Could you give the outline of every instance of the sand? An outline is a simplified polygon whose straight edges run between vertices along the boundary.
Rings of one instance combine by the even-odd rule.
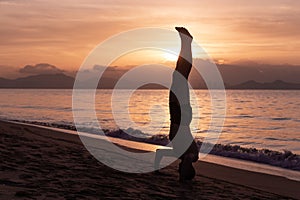
[[[0,194],[0,199],[300,199],[300,182],[289,180],[285,178],[241,170],[200,161],[195,164],[197,175],[193,181],[185,184],[179,183],[177,169],[178,161],[161,170],[164,175],[157,175],[153,172],[144,174],[129,174],[112,169],[104,165],[91,156],[82,144],[78,136],[52,130],[0,121],[1,155]]]

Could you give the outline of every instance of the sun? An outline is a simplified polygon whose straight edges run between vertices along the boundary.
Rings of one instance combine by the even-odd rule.
[[[178,56],[174,54],[168,52],[164,52],[163,54],[163,58],[167,61],[176,61],[178,58]]]

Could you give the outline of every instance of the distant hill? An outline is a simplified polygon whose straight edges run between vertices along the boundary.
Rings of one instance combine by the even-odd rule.
[[[264,83],[260,83],[253,80],[251,80],[234,86],[228,86],[227,89],[300,89],[300,84],[294,83],[290,83],[279,80],[273,81],[275,82]]]
[[[74,78],[67,76],[63,74],[40,74],[42,75],[37,75],[25,77],[23,78],[19,78],[12,80],[8,79],[0,78],[0,88],[26,88],[31,89],[29,88],[36,89],[64,89],[73,88]]]
[[[9,88],[11,85],[12,80],[7,79],[3,78],[0,77],[0,88]]]
[[[0,88],[31,89],[72,89],[74,84],[75,79],[74,78],[61,73],[57,74],[45,74],[30,76],[22,78],[12,79],[14,80],[2,78],[0,76]],[[117,78],[112,78],[102,77],[99,82],[98,87],[100,89],[110,89],[114,88],[118,80]],[[96,80],[91,79],[78,83],[79,88],[86,89],[93,88],[93,84]],[[139,88],[141,89],[165,89],[164,87],[156,84],[148,84],[146,85]],[[126,80],[124,86],[119,86],[119,88],[124,89],[128,89],[135,86],[134,81],[130,81]]]
[[[150,83],[151,84],[142,85],[144,86],[140,87],[140,89],[169,89],[161,85]]]
[[[61,73],[57,74],[44,74],[25,77],[24,78],[10,79],[0,78],[0,88],[4,88],[37,89],[72,89],[75,80],[74,78]],[[290,83],[279,80],[273,82],[263,83],[258,82],[251,80],[246,82],[232,86],[226,85],[226,89],[300,89],[300,84],[294,83]],[[113,89],[118,79],[108,78],[102,77],[98,85],[98,88],[103,89]],[[146,85],[139,88],[141,89],[166,89],[163,86],[155,84],[148,84]],[[88,80],[81,83],[83,88],[92,88],[92,84],[93,80]],[[134,87],[134,81],[128,80],[123,88],[122,85],[120,88],[128,89],[130,86]],[[194,84],[198,86],[193,86],[194,89],[204,89],[207,87],[199,81],[199,84]]]

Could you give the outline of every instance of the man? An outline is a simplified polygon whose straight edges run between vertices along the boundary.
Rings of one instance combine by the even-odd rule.
[[[189,32],[185,28],[181,27],[174,28],[178,31],[181,39],[181,49],[173,76],[171,88],[169,95],[169,100],[170,120],[171,122],[170,127],[169,138],[172,142],[173,150],[157,150],[156,160],[155,166],[157,170],[159,162],[163,156],[177,156],[180,152],[184,142],[188,142],[190,144],[185,152],[179,157],[181,160],[179,167],[180,181],[190,180],[194,178],[195,172],[192,163],[198,161],[198,149],[196,144],[191,133],[189,125],[190,125],[192,118],[192,109],[190,105],[190,100],[188,82],[188,77],[190,73],[192,66],[192,56],[191,45],[193,38]],[[179,139],[173,140],[177,135],[181,135]]]

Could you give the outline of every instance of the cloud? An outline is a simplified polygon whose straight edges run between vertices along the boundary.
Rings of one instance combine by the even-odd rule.
[[[47,60],[62,65],[78,66],[89,52],[100,42],[115,34],[134,28],[145,27],[152,27],[173,28],[173,26],[183,24],[190,28],[195,37],[212,56],[230,60],[245,58],[253,59],[262,58],[264,62],[272,62],[271,58],[276,58],[276,62],[291,62],[296,65],[300,62],[299,55],[300,44],[298,40],[300,29],[299,1],[284,1],[280,0],[266,1],[256,0],[250,1],[228,0],[225,4],[222,0],[210,1],[198,1],[194,0],[188,1],[170,0],[153,2],[130,0],[123,1],[117,0],[106,1],[102,0],[64,0],[57,2],[53,1],[25,0],[0,0],[0,11],[1,15],[0,26],[1,37],[0,45],[4,47],[0,49],[0,59],[2,63],[19,66],[42,60]]]
[[[51,74],[64,73],[65,71],[60,69],[53,65],[45,63],[39,63],[41,64],[31,65],[27,65],[20,69],[19,71],[20,73],[31,74]]]
[[[19,69],[16,67],[12,66],[0,65],[0,76],[1,78],[5,78],[12,79],[20,77],[19,72],[18,74]]]

